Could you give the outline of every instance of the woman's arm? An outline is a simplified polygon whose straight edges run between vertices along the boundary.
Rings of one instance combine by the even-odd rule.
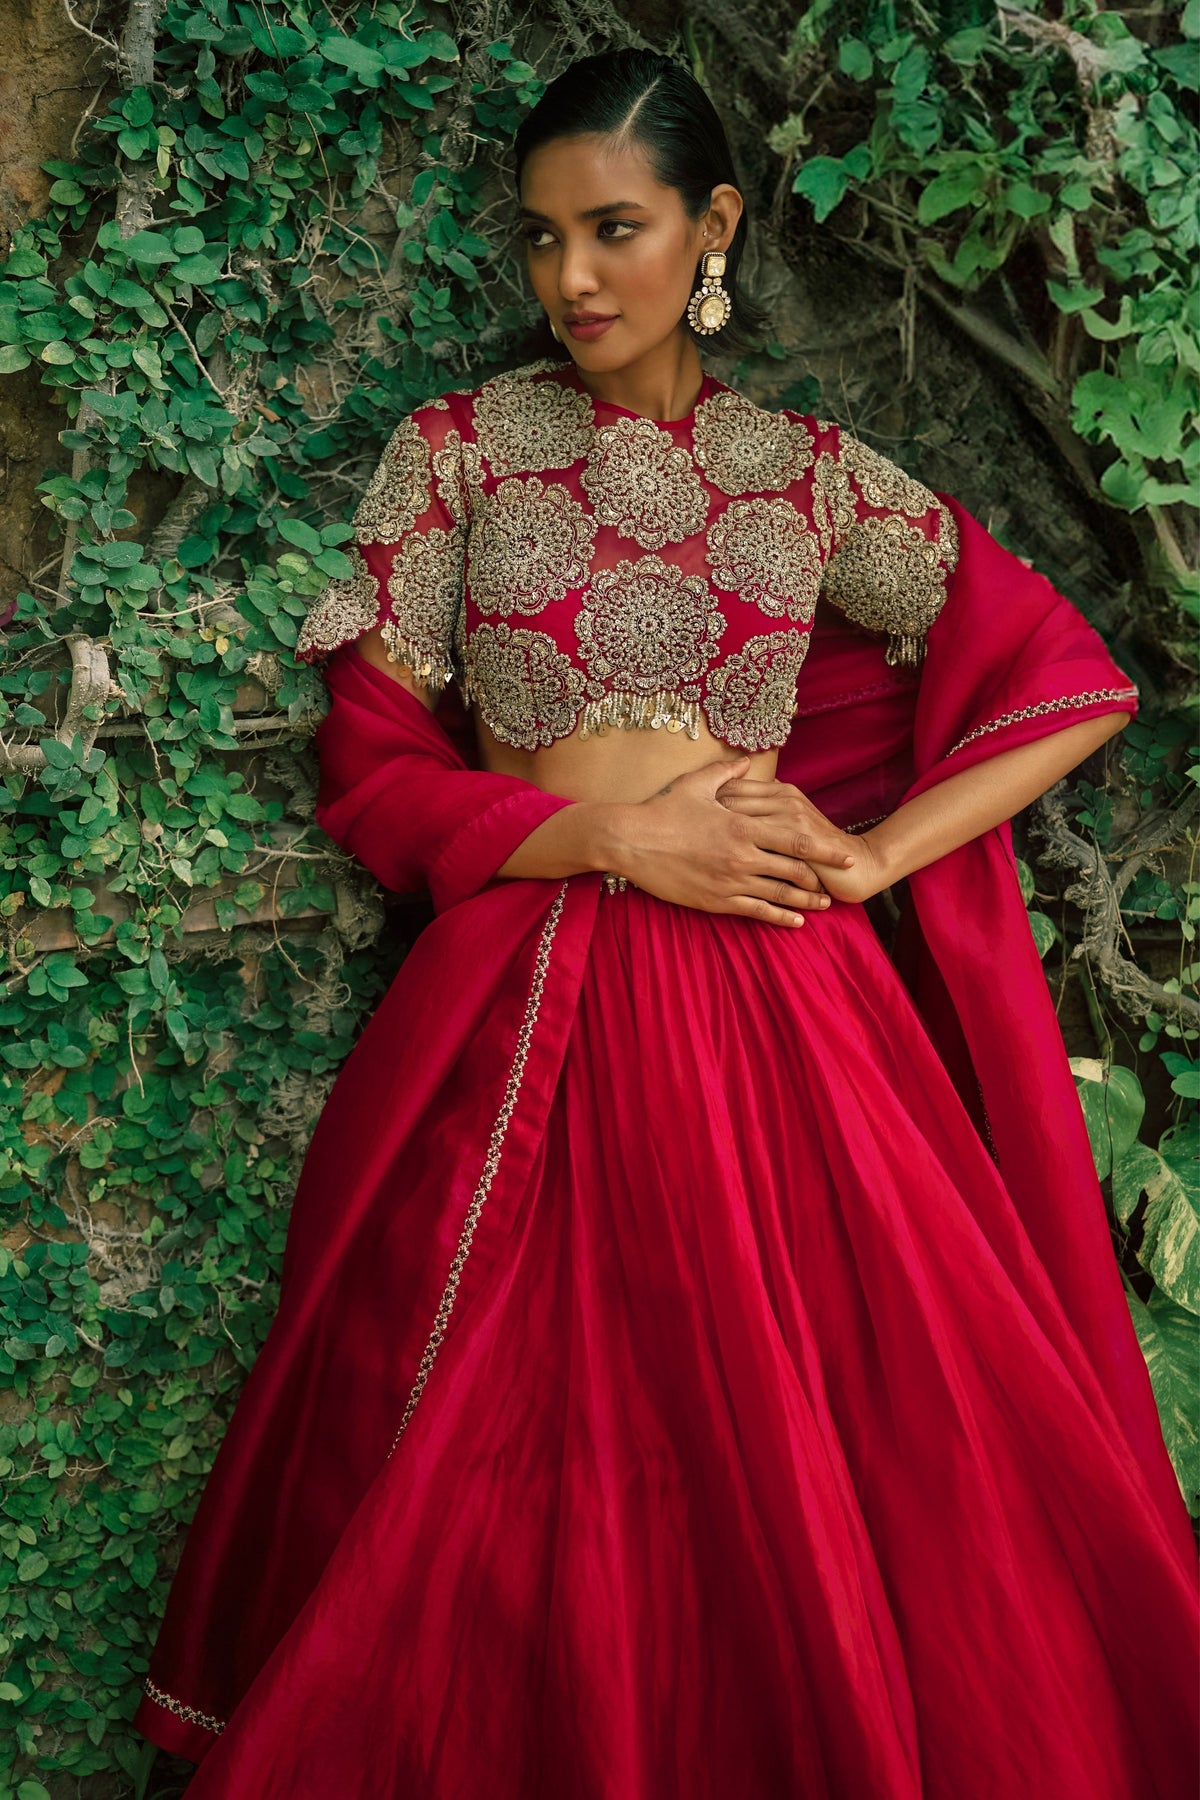
[[[1002,752],[944,780],[907,802],[879,824],[857,836],[867,845],[876,870],[877,892],[1017,814],[1083,761],[1093,750],[1125,728],[1133,714],[1126,712],[1099,715]]]
[[[881,823],[863,832],[839,835],[859,852],[851,869],[825,862],[815,844],[818,831],[833,829],[818,808],[795,785],[742,780],[728,784],[721,803],[759,826],[789,822],[804,854],[833,898],[861,902],[1015,815],[1127,724],[1132,715],[1129,711],[1103,714],[1050,733],[1032,742],[1003,751],[941,781],[899,807]],[[807,851],[803,834],[813,834],[814,850]]]
[[[792,830],[769,819],[753,826],[730,813],[716,798],[722,786],[748,766],[749,758],[736,754],[674,779],[649,800],[640,803],[572,802],[533,828],[495,871],[500,877],[558,880],[578,873],[608,871],[624,874],[658,897],[703,910],[735,912],[777,924],[802,923],[801,910],[829,904],[820,878],[794,848]],[[416,697],[427,710],[435,710],[438,695],[402,663],[391,660],[377,628],[357,638],[354,650]],[[812,834],[812,847],[839,865],[853,861],[857,847],[832,825]]]

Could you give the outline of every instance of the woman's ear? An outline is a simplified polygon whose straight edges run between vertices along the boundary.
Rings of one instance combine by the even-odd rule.
[[[739,191],[729,183],[720,183],[713,188],[708,209],[703,219],[703,225],[707,230],[707,238],[703,242],[704,250],[727,250],[730,244],[744,208],[743,200]]]

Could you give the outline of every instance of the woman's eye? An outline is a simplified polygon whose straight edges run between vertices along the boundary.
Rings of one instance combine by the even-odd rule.
[[[607,219],[601,221],[597,229],[598,235],[611,241],[621,241],[635,233],[639,227],[636,222]],[[546,247],[546,242],[553,242],[553,234],[543,227],[529,226],[523,230],[522,235],[525,241],[531,248],[538,249]]]

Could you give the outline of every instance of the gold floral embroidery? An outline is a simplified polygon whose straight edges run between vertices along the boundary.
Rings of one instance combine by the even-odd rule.
[[[948,572],[953,573],[957,568],[960,552],[960,532],[957,522],[949,508],[939,502],[939,533],[938,542],[941,558]]]
[[[733,501],[708,529],[706,554],[715,587],[735,592],[773,618],[783,615],[794,621],[809,621],[813,617],[822,575],[822,559],[817,539],[807,528],[803,515],[791,501],[755,499]]]
[[[589,452],[593,428],[590,396],[551,380],[528,379],[539,365],[531,366],[487,381],[477,390],[473,410],[476,440],[487,466],[497,476],[567,468]]]
[[[199,1725],[215,1735],[222,1734],[227,1722],[186,1705],[156,1686],[147,1675],[143,1683],[144,1690],[150,1699],[166,1710],[188,1722]]]
[[[474,442],[464,441],[456,427],[446,431],[443,447],[433,452],[432,463],[439,498],[454,523],[461,526],[466,525],[482,488],[484,476],[480,451]]]
[[[470,590],[477,609],[485,614],[536,613],[553,601],[562,600],[571,589],[584,587],[589,577],[597,524],[565,487],[533,478],[504,480],[481,505],[470,541]]]
[[[351,576],[334,580],[327,584],[304,619],[297,638],[296,655],[303,659],[324,658],[343,643],[354,641],[374,626],[379,613],[379,585],[359,551],[351,545],[347,553],[354,569]]]
[[[1109,701],[1137,700],[1140,690],[1134,683],[1123,688],[1104,688],[1039,702],[1003,714],[973,729],[957,741],[946,754],[951,755],[964,746],[982,736],[1024,719],[1050,715],[1054,713]]]
[[[798,677],[808,646],[808,634],[792,630],[778,631],[749,639],[741,650],[727,657],[709,673],[705,711],[712,733],[730,745],[749,750],[763,749],[784,744],[790,731]]]
[[[728,496],[783,490],[799,479],[813,463],[813,438],[804,424],[781,413],[772,413],[732,391],[721,391],[700,404],[693,417],[693,441],[695,459],[711,482]]]
[[[847,472],[831,452],[826,450],[817,457],[814,469],[812,488],[812,505],[813,521],[822,545],[823,552],[827,558],[853,525],[857,516],[853,492]]]
[[[646,696],[680,689],[686,702],[700,697],[698,688],[691,689],[716,653],[726,622],[705,580],[649,553],[635,561],[621,560],[613,569],[597,571],[576,615],[576,628],[580,651],[588,670],[588,699],[600,701],[608,688]]]
[[[498,740],[531,751],[573,732],[584,691],[584,676],[545,631],[479,623],[469,635],[464,696],[478,702],[484,721]]]
[[[822,593],[851,620],[870,629],[889,632],[886,662],[916,664],[924,652],[924,634],[936,619],[946,598],[945,576],[937,544],[895,514],[864,518],[851,530],[826,567]]]
[[[688,452],[674,442],[670,434],[649,419],[623,417],[595,432],[587,465],[580,478],[599,521],[654,551],[692,535],[704,528],[709,500]]]
[[[362,547],[376,542],[388,545],[397,543],[427,509],[431,500],[430,451],[428,442],[415,421],[409,418],[401,422],[391,438],[352,520],[355,541]]]
[[[690,683],[684,690],[657,689],[650,693],[636,694],[613,689],[587,701],[581,714],[579,734],[581,739],[600,734],[610,725],[618,729],[665,729],[670,732],[684,731],[693,741],[699,737],[700,705],[700,687]]]
[[[462,604],[464,532],[457,528],[451,531],[434,528],[407,537],[396,554],[387,586],[392,605],[390,619],[381,624],[381,633],[392,656],[412,668],[431,689],[440,689],[453,673],[452,648],[456,616]]]
[[[872,507],[902,513],[912,519],[924,518],[938,503],[930,489],[864,443],[844,433],[840,439],[840,461],[855,480],[867,504]]]
[[[501,1103],[490,1137],[484,1168],[469,1205],[435,1319],[400,1423],[387,1455],[391,1458],[420,1398],[446,1332],[475,1231],[484,1206],[499,1172],[508,1128],[516,1108],[549,968],[552,944],[563,909],[568,883],[562,882],[544,923],[535,955],[534,971]]]

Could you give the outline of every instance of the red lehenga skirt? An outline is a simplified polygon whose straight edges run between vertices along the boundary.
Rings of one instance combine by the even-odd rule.
[[[309,1156],[328,1196],[323,1219],[309,1203],[288,1258],[308,1258],[324,1233],[333,1274],[278,1370],[265,1349],[249,1380],[192,1531],[139,1729],[201,1760],[188,1800],[1128,1800],[1189,1800],[1196,1792],[1196,1571],[1169,1532],[981,1140],[864,908],[838,902],[792,930],[679,908],[633,889],[601,897],[540,1128],[522,1143],[522,1058],[556,1001],[552,912],[521,983],[527,999],[502,1087],[464,1048],[452,1067],[425,1068],[419,1023],[389,996],[343,1071]],[[494,1129],[475,1149],[473,1189],[451,1175],[475,1129],[481,1083]],[[419,1114],[400,1168],[387,1164],[389,1132]],[[342,1233],[358,1182],[384,1197]],[[213,1716],[221,1681],[238,1697],[227,1718]],[[443,969],[446,993],[471,983],[462,966]],[[504,900],[473,901],[495,930]]]

